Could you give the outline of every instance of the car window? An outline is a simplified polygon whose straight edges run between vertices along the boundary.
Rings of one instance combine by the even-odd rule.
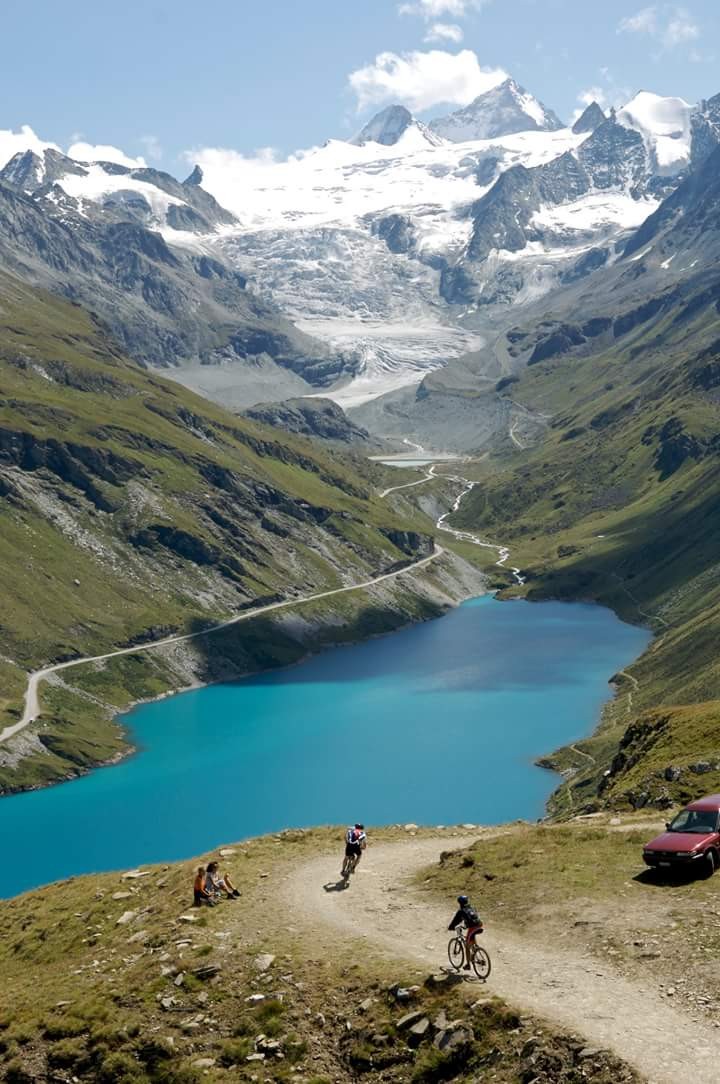
[[[671,824],[671,830],[676,831],[696,832],[709,831],[713,831],[716,829],[718,817],[717,813],[711,810],[682,810],[674,819]]]

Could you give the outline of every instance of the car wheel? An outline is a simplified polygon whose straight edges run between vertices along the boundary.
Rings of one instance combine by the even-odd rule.
[[[715,872],[718,867],[718,857],[717,852],[713,850],[709,850],[704,857],[704,873],[706,877],[711,877]]]

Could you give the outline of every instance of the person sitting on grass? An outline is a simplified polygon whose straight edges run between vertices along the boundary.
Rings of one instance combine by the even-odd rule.
[[[231,881],[229,875],[225,872],[222,876],[219,871],[219,867],[217,862],[213,861],[208,864],[205,879],[205,890],[217,899],[219,899],[223,891],[229,899],[239,898],[240,894]]]
[[[210,906],[214,906],[216,902],[214,897],[206,888],[206,870],[204,866],[199,866],[196,875],[194,882],[194,897],[193,906],[198,907],[203,905]]]

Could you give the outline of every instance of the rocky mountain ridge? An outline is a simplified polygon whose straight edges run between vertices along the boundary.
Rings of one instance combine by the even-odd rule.
[[[202,393],[238,408],[324,388],[346,408],[423,380],[427,373],[480,348],[488,330],[506,322],[509,305],[525,307],[617,260],[629,237],[720,141],[720,94],[695,106],[642,92],[623,108],[607,115],[593,102],[571,129],[510,79],[467,107],[477,123],[469,142],[458,143],[440,131],[444,117],[424,126],[402,106],[387,106],[350,143],[334,139],[323,147],[240,174],[232,188],[217,163],[205,160],[183,183],[156,169],[72,161],[55,150],[18,154],[0,173],[6,206],[13,192],[19,199],[4,214],[6,241],[0,232],[0,255],[35,282],[91,305],[127,350],[144,364],[176,367],[175,376]],[[13,229],[13,217],[27,221],[28,229]]]
[[[558,116],[510,77],[497,86],[478,96],[468,105],[446,116],[431,120],[428,126],[432,132],[453,142],[465,142],[491,139],[528,131],[556,131],[565,127]]]
[[[86,306],[132,358],[142,365],[166,368],[193,386],[206,368],[234,372],[234,383],[246,386],[247,402],[263,397],[264,386],[271,381],[280,397],[332,382],[345,370],[343,359],[292,325],[270,299],[262,299],[249,289],[246,278],[228,263],[219,247],[202,239],[236,220],[201,187],[197,173],[183,183],[160,171],[144,168],[132,169],[113,163],[79,163],[49,148],[41,156],[31,151],[16,154],[0,171],[0,257],[4,265],[28,281]],[[256,393],[258,372],[264,379]]]

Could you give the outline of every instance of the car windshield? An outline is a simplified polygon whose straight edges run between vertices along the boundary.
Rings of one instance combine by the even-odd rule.
[[[669,826],[670,832],[680,832],[702,834],[715,831],[717,826],[718,814],[710,810],[683,810],[673,820]]]

